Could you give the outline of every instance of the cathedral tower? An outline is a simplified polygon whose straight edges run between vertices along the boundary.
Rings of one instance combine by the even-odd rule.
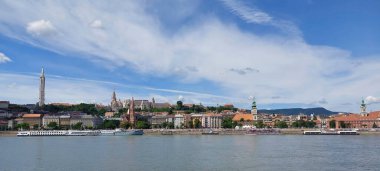
[[[44,68],[42,68],[40,79],[39,95],[39,107],[43,107],[45,103],[45,81]]]

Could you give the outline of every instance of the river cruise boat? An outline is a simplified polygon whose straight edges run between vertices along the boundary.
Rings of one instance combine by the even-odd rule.
[[[95,131],[91,130],[68,130],[68,132],[67,136],[95,136],[100,135],[100,131],[94,130]]]
[[[100,131],[100,135],[105,136],[118,136],[135,135],[142,135],[144,134],[143,130],[130,130],[120,129],[117,129],[113,130],[102,130]]]
[[[39,130],[35,131],[19,131],[17,134],[17,136],[96,136],[100,134],[100,131],[86,130]]]
[[[358,132],[354,130],[350,131],[327,131],[316,130],[312,131],[304,131],[303,134],[306,135],[359,135],[359,133]]]

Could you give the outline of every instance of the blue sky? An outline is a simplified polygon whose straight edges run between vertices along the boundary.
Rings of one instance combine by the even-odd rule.
[[[268,0],[264,1],[215,0],[207,1],[112,1],[112,3],[100,1],[40,1],[36,2],[22,1],[0,1],[0,100],[9,100],[13,103],[34,103],[38,101],[38,75],[43,65],[47,75],[47,102],[84,102],[108,104],[114,89],[122,100],[133,96],[138,99],[148,99],[155,97],[158,101],[175,103],[179,96],[183,96],[185,103],[200,103],[208,105],[231,103],[243,108],[249,108],[250,104],[249,96],[256,96],[259,108],[314,107],[321,106],[331,110],[358,112],[360,100],[364,98],[369,105],[369,110],[378,110],[380,106],[379,73],[380,69],[380,19],[380,1],[356,1],[352,0],[316,1],[287,0],[281,1]]]

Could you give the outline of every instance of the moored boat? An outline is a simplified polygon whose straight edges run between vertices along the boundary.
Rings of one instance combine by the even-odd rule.
[[[359,133],[358,132],[354,130],[348,131],[324,131],[318,130],[314,130],[312,131],[304,131],[303,134],[306,135],[359,135]]]
[[[279,135],[280,133],[280,131],[276,129],[250,129],[246,131],[245,135]]]

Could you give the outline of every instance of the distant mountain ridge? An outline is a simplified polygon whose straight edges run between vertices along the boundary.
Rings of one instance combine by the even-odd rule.
[[[322,107],[318,107],[314,108],[297,108],[279,109],[268,109],[258,110],[258,113],[262,113],[273,114],[271,113],[278,114],[293,115],[297,115],[301,113],[308,115],[312,114],[321,115],[330,115],[340,113],[338,112],[334,112],[326,109]]]

